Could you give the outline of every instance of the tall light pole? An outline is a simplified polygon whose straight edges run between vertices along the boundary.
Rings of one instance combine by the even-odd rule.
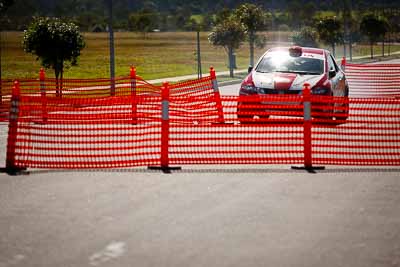
[[[114,43],[114,38],[113,25],[112,27],[113,21],[113,7],[112,0],[106,0],[107,2],[108,9],[109,15],[108,21],[109,39],[109,46],[110,52],[109,50],[110,56],[110,73],[111,85],[110,92],[111,96],[115,96],[115,64]]]
[[[200,42],[200,29],[197,29],[197,63],[198,77],[199,79],[202,78],[202,74],[201,61]]]

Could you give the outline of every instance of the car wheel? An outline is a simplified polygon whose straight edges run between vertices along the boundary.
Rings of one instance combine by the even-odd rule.
[[[348,88],[346,88],[345,95],[342,100],[338,103],[335,103],[335,107],[340,107],[336,109],[335,108],[334,114],[335,112],[335,120],[336,120],[338,124],[343,123],[348,119],[349,115],[349,103],[348,92]]]
[[[323,124],[328,123],[332,123],[333,119],[334,105],[332,102],[320,101],[322,102],[317,102],[312,104],[312,116],[313,118],[318,120],[318,123],[322,123]]]
[[[349,115],[349,101],[348,97],[344,97],[343,103],[339,103],[338,106],[340,106],[340,109],[336,109],[335,112],[335,119],[337,122],[338,124],[343,123],[348,119]]]

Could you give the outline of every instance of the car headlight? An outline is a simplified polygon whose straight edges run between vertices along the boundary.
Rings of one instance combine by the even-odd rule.
[[[241,90],[242,90],[248,93],[256,93],[257,91],[257,89],[254,85],[250,84],[244,84],[241,86]]]
[[[316,95],[324,95],[328,94],[330,90],[328,89],[330,88],[322,87],[317,87],[312,89],[312,93]]]

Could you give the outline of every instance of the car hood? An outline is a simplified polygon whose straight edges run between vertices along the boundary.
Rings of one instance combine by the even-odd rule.
[[[283,73],[279,72],[267,73],[260,73],[254,71],[252,74],[252,78],[255,86],[259,88],[263,88],[279,90],[302,90],[303,86],[306,82],[310,84],[311,88],[319,82],[324,76],[324,74],[318,75],[305,75],[293,73]]]

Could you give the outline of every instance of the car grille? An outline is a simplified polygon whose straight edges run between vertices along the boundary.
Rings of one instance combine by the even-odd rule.
[[[261,94],[285,94],[296,95],[300,95],[301,93],[301,91],[299,90],[280,90],[265,88],[258,88],[258,92]]]

